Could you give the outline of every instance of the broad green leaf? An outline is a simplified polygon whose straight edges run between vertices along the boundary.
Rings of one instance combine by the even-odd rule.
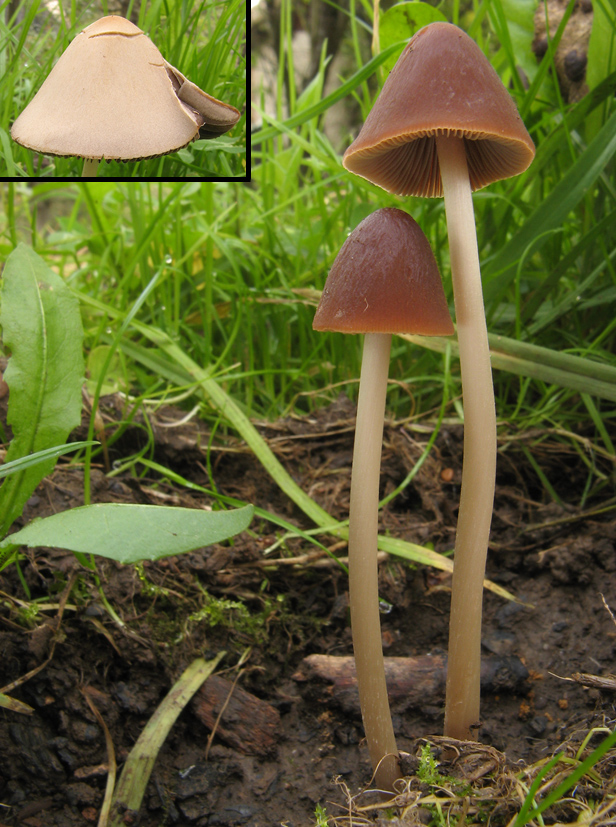
[[[447,18],[442,12],[426,3],[418,1],[398,3],[387,10],[380,18],[379,29],[380,49],[384,50],[401,41],[408,40],[421,28],[435,21],[447,22]],[[401,43],[399,49],[392,54],[383,64],[383,68],[388,72],[392,70],[405,45]]]
[[[246,529],[253,517],[253,506],[247,506],[234,510],[214,512],[174,507],[108,503],[78,507],[44,518],[34,520],[23,529],[9,536],[1,544],[56,547],[86,554],[93,554],[113,559],[124,564],[179,554],[222,541]]]
[[[2,278],[0,321],[4,344],[12,353],[4,377],[10,389],[7,421],[12,426],[14,436],[6,456],[8,462],[41,450],[65,443],[70,431],[80,423],[81,398],[84,370],[82,347],[83,333],[78,302],[61,278],[54,273],[35,252],[25,245],[20,243],[7,259]],[[0,489],[0,536],[4,536],[12,523],[21,513],[25,503],[41,480],[54,468],[56,457],[9,476]]]

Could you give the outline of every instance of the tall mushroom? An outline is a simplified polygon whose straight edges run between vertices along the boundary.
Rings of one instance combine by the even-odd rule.
[[[360,703],[370,755],[378,786],[391,790],[399,775],[398,756],[389,707],[385,679],[379,615],[377,553],[380,461],[389,359],[392,333],[415,333],[425,335],[451,335],[453,328],[437,266],[428,241],[416,222],[404,212],[396,209],[381,209],[370,215],[347,238],[332,266],[313,323],[313,329],[365,334],[361,369],[351,484],[349,524],[349,586],[351,621]]]
[[[454,561],[445,720],[445,734],[462,739],[471,738],[479,722],[480,644],[482,591],[494,493],[496,461],[496,428],[495,407],[471,191],[524,171],[534,158],[534,145],[507,90],[481,50],[462,30],[451,24],[438,22],[421,29],[409,42],[387,80],[358,137],[344,154],[342,165],[396,195],[444,196],[448,231],[464,403],[464,466]]]
[[[32,100],[11,127],[11,136],[17,143],[41,153],[62,156],[77,156],[85,159],[83,177],[95,176],[99,160],[138,160],[169,154],[187,145],[199,135],[210,138],[227,131],[240,119],[240,113],[236,108],[205,93],[164,60],[158,49],[140,29],[127,19],[112,15],[98,20],[79,33],[62,55]]]

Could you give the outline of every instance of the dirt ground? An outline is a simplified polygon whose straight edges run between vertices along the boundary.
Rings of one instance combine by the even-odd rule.
[[[0,689],[44,665],[10,694],[35,708],[31,717],[0,709],[0,825],[71,827],[96,823],[104,792],[108,759],[104,734],[84,696],[85,689],[109,728],[119,766],[174,681],[196,657],[211,658],[224,649],[216,700],[207,683],[180,715],[156,761],[138,823],[143,827],[166,825],[230,825],[310,827],[318,802],[333,816],[344,814],[345,786],[353,793],[369,783],[371,773],[355,698],[318,679],[302,659],[315,654],[338,656],[351,654],[344,572],[325,555],[317,556],[302,538],[286,539],[271,549],[283,532],[257,517],[250,530],[232,542],[135,568],[100,559],[97,570],[105,595],[126,625],[120,627],[106,611],[92,574],[79,566],[73,554],[46,549],[29,552],[20,569],[34,599],[43,599],[38,615],[28,609],[24,588],[14,564],[0,573]],[[588,446],[580,432],[581,453],[549,434],[512,435],[501,443],[488,576],[516,596],[518,603],[485,593],[483,639],[487,675],[482,698],[481,741],[506,753],[509,763],[532,762],[549,755],[568,738],[578,744],[591,726],[615,725],[616,694],[567,680],[577,672],[600,676],[616,672],[616,627],[605,604],[616,610],[616,521],[613,506],[614,467],[599,456],[582,456]],[[450,575],[390,558],[380,565],[383,637],[386,657],[420,657],[440,675],[414,691],[401,691],[392,703],[399,748],[414,753],[416,739],[443,732],[442,656],[446,650]],[[186,412],[163,408],[149,417],[155,440],[153,459],[198,484],[249,501],[307,529],[311,525],[279,490],[238,439],[217,435],[207,464],[208,429],[196,419],[172,428]],[[262,432],[290,473],[316,501],[339,519],[347,515],[354,409],[344,397],[314,416],[263,426]],[[381,530],[443,552],[452,549],[461,473],[461,429],[444,426],[428,459],[407,489],[384,509]],[[153,474],[106,477],[102,464],[93,474],[94,500],[197,506],[207,502],[207,496],[171,486]],[[385,433],[381,492],[386,495],[404,479],[422,452],[429,433],[408,423],[389,423]],[[62,462],[28,502],[23,521],[82,504],[82,471]],[[108,449],[111,463],[143,447],[145,430],[138,417]],[[600,496],[578,509],[591,461],[606,480]],[[109,438],[125,414],[117,397],[104,399],[103,412]],[[548,502],[536,472],[520,448],[527,447],[562,502]],[[213,723],[236,680],[232,698],[208,743]],[[331,550],[344,554],[344,546],[326,539]],[[66,601],[60,621],[57,606]]]

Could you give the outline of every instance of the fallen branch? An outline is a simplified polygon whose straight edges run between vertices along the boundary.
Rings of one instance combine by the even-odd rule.
[[[445,691],[447,659],[445,655],[425,655],[416,657],[397,657],[385,658],[385,670],[388,693],[392,708],[399,712],[412,708],[440,702],[444,699]],[[359,715],[359,701],[355,671],[355,662],[352,656],[333,656],[314,654],[303,659],[293,679],[301,683],[310,683],[310,692],[314,692],[320,698],[335,702],[346,712]],[[482,659],[481,670],[481,689],[483,693],[515,692],[526,693],[528,672],[520,659],[514,656],[505,657],[493,656]]]

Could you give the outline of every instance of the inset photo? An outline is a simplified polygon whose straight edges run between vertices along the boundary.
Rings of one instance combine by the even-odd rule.
[[[246,154],[246,1],[238,0],[222,3],[166,3],[117,0],[64,4],[54,0],[33,4],[24,1],[7,3],[2,10],[4,43],[0,48],[0,74],[3,78],[0,129],[0,178],[70,178],[249,180]]]

